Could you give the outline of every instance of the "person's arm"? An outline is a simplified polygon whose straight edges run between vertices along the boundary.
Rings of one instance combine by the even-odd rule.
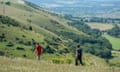
[[[78,54],[77,53],[77,48],[76,51],[76,56],[75,54],[76,58]]]
[[[40,45],[40,54],[42,54],[42,47]]]

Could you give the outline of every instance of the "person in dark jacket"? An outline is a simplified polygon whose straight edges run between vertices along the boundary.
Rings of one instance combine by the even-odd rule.
[[[77,45],[76,49],[75,62],[76,67],[78,64],[78,60],[82,66],[83,65],[82,58],[82,48],[81,50],[80,45]]]

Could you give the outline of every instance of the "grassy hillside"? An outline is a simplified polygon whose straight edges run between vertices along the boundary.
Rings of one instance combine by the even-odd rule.
[[[15,19],[19,20],[24,23],[27,24],[35,24],[41,27],[46,28],[51,31],[54,32],[55,32],[56,28],[58,30],[57,33],[59,33],[59,31],[65,29],[67,31],[71,31],[75,33],[81,32],[69,26],[64,22],[59,21],[59,19],[57,17],[53,16],[52,16],[46,12],[45,12],[41,10],[37,10],[25,4],[21,5],[22,4],[11,3],[11,5],[10,6],[6,5],[5,4],[5,8],[6,12],[5,10],[5,15],[12,17],[16,18]],[[3,8],[1,7],[3,7],[1,3],[0,10],[1,8],[0,12],[2,15]]]
[[[1,40],[1,53],[2,55],[13,56],[13,57],[16,56],[32,58],[31,51],[32,46],[31,42],[33,38],[36,42],[40,42],[43,48],[43,52],[46,53],[57,53],[59,54],[70,53],[74,51],[77,44],[80,43],[85,50],[85,51],[98,56],[103,57],[111,57],[111,50],[112,48],[109,42],[105,39],[101,37],[99,37],[101,32],[97,31],[96,29],[95,33],[99,34],[97,35],[95,35],[93,30],[91,30],[88,26],[81,22],[74,22],[79,26],[74,27],[74,26],[68,25],[68,22],[61,18],[57,15],[40,8],[35,8],[32,6],[26,3],[22,3],[22,4],[16,1],[17,2],[9,1],[11,2],[4,1],[6,0],[1,0],[0,5],[0,14],[4,16],[2,17],[8,18],[5,16],[7,16],[13,19],[18,22],[19,22],[20,26],[17,27],[11,26],[7,20],[5,20],[1,21],[0,25],[1,27],[0,36],[1,36],[3,40]],[[6,21],[7,24],[5,26],[4,21]],[[18,53],[19,51],[20,53],[20,54]],[[93,37],[96,36],[95,38]],[[74,23],[72,24],[74,25]],[[100,32],[98,33],[96,32]],[[6,51],[5,49],[6,47]],[[79,24],[80,23],[82,24]],[[14,55],[15,54],[17,55]]]
[[[25,59],[19,58],[15,58],[13,59],[4,57],[0,57],[0,72],[9,72],[7,71],[12,72],[34,72],[32,71],[37,72],[80,72],[78,71],[85,72],[119,72],[120,69],[118,68],[111,67],[113,68],[111,68],[105,65],[100,65],[99,66],[98,61],[101,61],[98,59],[94,62],[96,62],[95,66],[94,64],[90,66],[76,66],[72,64],[61,64],[57,65],[59,64],[54,64],[50,62],[46,62],[42,60],[40,61]]]
[[[118,72],[118,69],[113,69],[109,67],[105,60],[98,57],[91,55],[87,55],[86,52],[84,58],[84,62],[86,66],[82,67],[82,66],[77,67],[73,65],[74,61],[74,54],[76,45],[79,43],[83,46],[80,46],[85,50],[83,51],[90,53],[104,58],[106,57],[107,58],[111,57],[111,49],[112,49],[111,45],[106,39],[99,36],[93,37],[95,36],[89,35],[91,33],[92,33],[91,29],[87,29],[89,28],[89,27],[83,23],[80,24],[76,22],[77,26],[76,27],[69,25],[68,24],[67,20],[64,19],[66,18],[61,18],[57,15],[40,8],[35,8],[29,5],[29,4],[19,2],[17,2],[22,0],[1,0],[0,0],[0,56],[6,56],[10,58],[2,57],[0,57],[0,71],[3,72],[30,72],[36,70],[36,72],[40,71],[47,72],[74,72],[72,71],[77,72],[81,70],[84,72],[97,72],[95,71],[102,72],[111,72],[114,70]],[[34,60],[35,59],[36,59],[35,55],[33,51],[32,39],[36,40],[34,41],[40,43],[42,47],[43,53],[41,62]],[[70,58],[72,64],[62,64],[58,65],[52,63],[52,59],[55,58],[62,58],[59,60],[64,60],[64,58],[68,58],[66,57]],[[15,24],[18,23],[17,27],[13,24]],[[88,30],[89,30],[89,34],[87,34]],[[27,59],[21,59],[23,58],[29,58]],[[10,4],[5,2],[9,2],[8,1],[10,2]],[[32,59],[33,60],[28,60],[28,59]],[[5,5],[3,3],[4,1]],[[20,58],[17,57],[22,57]]]
[[[67,24],[65,21],[60,21],[63,20],[57,17],[58,16],[51,15],[51,13],[47,11],[40,9],[36,9],[32,7],[31,6],[24,3],[24,4],[19,3],[19,0],[15,1],[7,0],[1,0],[0,3],[0,14],[3,15],[8,16],[14,19],[19,22],[20,22],[20,26],[18,27],[10,26],[9,28],[8,26],[1,23],[0,24],[1,28],[0,31],[0,35],[5,34],[7,42],[4,43],[6,44],[1,43],[2,46],[7,45],[8,42],[12,42],[16,45],[17,42],[19,46],[19,42],[16,41],[16,37],[17,38],[24,42],[22,43],[25,44],[27,42],[31,42],[31,39],[33,39],[38,42],[40,42],[44,49],[45,48],[48,46],[50,46],[50,48],[54,48],[55,51],[59,51],[59,49],[61,50],[68,47],[65,44],[65,42],[71,43],[69,41],[69,39],[72,43],[72,39],[70,39],[68,35],[65,35],[61,32],[69,33],[80,36],[81,35],[87,35],[81,31],[77,30],[77,29],[72,27],[68,25]],[[29,30],[29,27],[32,27],[32,31]],[[10,5],[6,4],[6,2],[10,2]],[[3,48],[1,47],[1,51],[2,50]],[[59,48],[63,47],[62,48],[62,49]],[[4,14],[3,12],[4,10]]]
[[[102,31],[104,30],[108,30],[113,28],[114,26],[112,24],[102,23],[97,23],[91,22],[93,23],[85,23],[87,24],[93,29],[98,29]]]
[[[107,38],[110,42],[111,43],[114,50],[120,50],[120,39],[118,38],[116,38],[106,34],[104,34],[103,37]]]

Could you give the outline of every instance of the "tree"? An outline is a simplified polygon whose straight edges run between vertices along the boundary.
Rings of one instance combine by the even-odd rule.
[[[31,25],[30,27],[29,25],[29,30],[33,31],[31,30],[33,30]]]
[[[9,6],[11,5],[11,2],[6,2],[5,4]]]

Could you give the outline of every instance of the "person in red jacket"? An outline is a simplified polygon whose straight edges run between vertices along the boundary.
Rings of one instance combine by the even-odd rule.
[[[39,43],[37,43],[35,47],[35,52],[37,56],[37,59],[40,60],[40,56],[42,52],[42,49]]]

